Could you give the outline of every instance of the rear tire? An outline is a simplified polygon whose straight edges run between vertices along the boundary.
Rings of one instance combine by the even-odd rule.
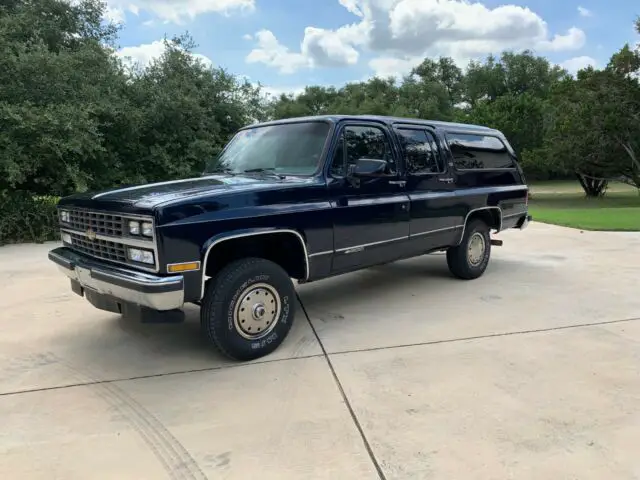
[[[295,317],[295,290],[289,275],[277,264],[268,260],[257,258],[246,258],[230,263],[208,282],[201,310],[201,326],[206,339],[224,355],[235,360],[245,361],[260,358],[275,351],[288,335]]]
[[[452,247],[447,250],[447,260],[448,266],[452,274],[461,279],[469,280],[478,278],[485,272],[490,258],[491,248],[490,237],[489,233],[490,229],[486,223],[479,219],[475,219],[470,221],[466,226],[461,243],[457,247]]]

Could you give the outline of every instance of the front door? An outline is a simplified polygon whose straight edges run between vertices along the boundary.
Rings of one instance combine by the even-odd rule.
[[[458,239],[462,230],[462,225],[459,219],[459,206],[455,191],[454,179],[440,147],[436,133],[427,127],[418,125],[399,125],[394,128],[402,149],[405,168],[406,188],[411,204],[410,237],[409,250],[415,254],[450,245]]]
[[[334,254],[332,272],[341,272],[391,261],[402,256],[409,237],[409,199],[405,191],[405,182],[400,180],[398,168],[398,153],[393,147],[388,130],[380,124],[365,122],[343,124],[338,135],[338,141],[334,149],[330,166],[328,187],[332,206],[334,229]],[[378,159],[387,161],[387,169],[385,173],[374,178],[348,178],[347,173],[350,165],[354,165],[359,158]]]

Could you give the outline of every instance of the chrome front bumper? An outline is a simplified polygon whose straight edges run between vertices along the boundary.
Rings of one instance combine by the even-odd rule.
[[[48,258],[55,263],[64,274],[71,279],[73,290],[81,296],[85,296],[95,305],[92,299],[96,295],[112,299],[116,303],[124,303],[146,307],[159,311],[167,311],[181,308],[184,303],[184,281],[181,275],[163,277],[128,269],[113,267],[81,255],[66,247],[60,247],[49,252]]]

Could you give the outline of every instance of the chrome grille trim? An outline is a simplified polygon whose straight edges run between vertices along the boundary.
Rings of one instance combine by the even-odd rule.
[[[89,241],[86,237],[70,231],[72,242],[72,247],[79,252],[95,257],[121,263],[127,263],[126,245],[119,243],[96,238],[94,241]]]
[[[123,216],[83,210],[69,209],[65,209],[70,214],[70,221],[66,223],[72,229],[80,231],[85,231],[90,228],[97,233],[115,237],[119,237],[123,236],[126,228],[126,221]]]
[[[129,266],[135,269],[157,273],[159,269],[159,262],[154,219],[150,216],[83,209],[61,206],[57,209],[69,212],[70,222],[60,222],[60,230],[71,235],[72,242],[70,247],[78,252],[98,259]],[[153,237],[147,237],[127,235],[127,223],[130,219],[153,223]],[[153,251],[155,264],[151,265],[134,262],[128,259],[127,252],[127,247],[142,248]],[[92,240],[88,238],[88,230],[93,230]]]

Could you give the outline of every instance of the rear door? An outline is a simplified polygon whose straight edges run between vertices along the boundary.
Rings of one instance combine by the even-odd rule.
[[[337,135],[338,140],[333,150],[328,175],[328,186],[334,221],[334,255],[332,271],[337,272],[352,270],[393,260],[402,255],[409,238],[409,200],[398,167],[398,151],[386,126],[372,122],[348,122],[342,124]],[[361,178],[353,182],[347,177],[349,166],[354,164],[360,158],[381,159],[387,161],[388,165],[385,174],[375,178]]]
[[[459,217],[459,205],[456,197],[455,178],[451,173],[441,144],[441,140],[434,130],[424,125],[399,125],[393,127],[402,150],[402,157],[405,170],[406,190],[410,200],[410,240],[409,245],[411,252],[415,254],[450,245],[459,237],[462,227]]]

